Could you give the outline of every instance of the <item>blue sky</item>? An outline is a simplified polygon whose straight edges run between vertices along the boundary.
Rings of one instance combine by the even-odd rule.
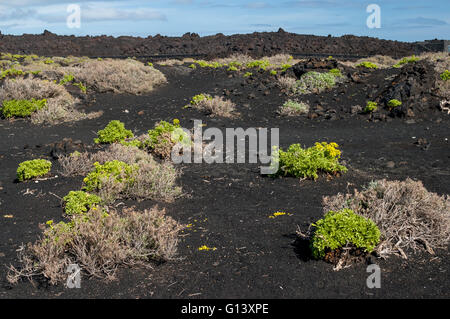
[[[289,32],[304,34],[326,35],[330,34],[337,36],[346,34],[363,35],[403,41],[416,41],[435,38],[450,39],[450,9],[449,0],[373,0],[369,1],[357,0],[314,0],[246,1],[230,0],[226,1],[206,0],[131,0],[127,1],[45,0],[41,1],[31,0],[0,0],[0,30],[5,34],[40,33],[45,29],[58,34],[74,35],[129,35],[145,37],[158,34],[172,36],[178,36],[188,32],[194,32],[203,36],[219,33],[230,34],[269,31],[276,31],[281,27]],[[381,7],[381,29],[369,29],[366,25],[367,16],[366,7],[373,2]],[[81,29],[69,29],[66,24],[68,4],[79,4],[81,8]]]

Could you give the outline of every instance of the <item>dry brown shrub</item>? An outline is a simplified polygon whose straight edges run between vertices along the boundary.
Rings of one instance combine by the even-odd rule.
[[[124,162],[130,165],[135,164],[139,164],[143,162],[154,164],[157,164],[149,153],[132,146],[125,146],[121,144],[115,143],[109,146],[105,151],[100,151],[96,153],[82,152],[83,153],[77,152],[58,158],[58,161],[61,167],[60,174],[63,176],[73,176],[80,175],[82,176],[88,174],[92,169],[95,162],[102,164],[109,161],[116,160]]]
[[[370,219],[376,223],[382,234],[381,242],[376,249],[377,253],[382,256],[386,256],[390,254],[398,254],[407,259],[408,250],[416,251],[424,249],[433,255],[436,248],[445,248],[448,244],[450,237],[450,199],[448,195],[442,196],[427,191],[421,182],[408,179],[404,181],[392,181],[380,180],[372,183],[360,192],[355,189],[353,194],[340,194],[323,198],[324,209],[325,213],[331,210],[335,211],[345,208],[350,208],[356,213]]]
[[[113,203],[117,198],[142,200],[149,199],[170,202],[181,195],[183,190],[175,184],[180,173],[170,162],[157,163],[150,154],[133,146],[126,146],[119,144],[112,144],[105,151],[101,151],[92,154],[87,152],[79,153],[75,153],[65,156],[60,157],[58,161],[61,167],[60,175],[67,176],[79,175],[84,176],[92,171],[95,162],[102,164],[109,161],[117,160],[130,165],[138,164],[138,168],[133,173],[130,179],[123,178],[123,182],[118,182],[116,178],[108,178],[101,181],[102,186],[97,195],[100,196],[105,203]]]
[[[120,60],[107,59],[102,61],[94,60],[89,60],[78,65],[62,68],[59,70],[65,74],[70,74],[74,76],[76,80],[99,92],[109,92],[135,94],[144,94],[150,92],[157,86],[167,82],[163,73],[152,67],[147,66],[140,62],[132,59]]]
[[[226,117],[230,118],[236,116],[235,109],[236,105],[231,101],[218,96],[213,96],[215,97],[204,99],[193,106],[193,107],[202,111],[209,115],[214,116]]]
[[[66,268],[71,264],[78,264],[84,273],[88,276],[111,280],[115,279],[116,270],[121,266],[139,266],[151,267],[150,261],[163,261],[172,260],[176,256],[179,232],[185,227],[170,217],[165,215],[165,211],[154,207],[149,210],[137,211],[132,208],[126,208],[121,212],[105,207],[95,207],[85,214],[75,215],[69,223],[60,223],[44,229],[42,237],[34,243],[23,246],[19,253],[20,268],[11,266],[7,278],[10,283],[16,283],[23,278],[31,280],[37,276],[44,276],[51,284],[64,283],[67,278]]]
[[[17,99],[15,100],[47,99],[47,106],[44,108],[33,113],[31,117],[31,121],[36,124],[55,124],[64,122],[81,120],[87,118],[98,117],[101,113],[96,113],[86,114],[74,109],[78,101],[71,96],[64,87],[47,80],[43,80],[29,77],[29,78],[6,79],[0,89],[0,104],[5,100]]]
[[[295,90],[294,89],[296,85],[297,80],[295,78],[286,76],[283,76],[278,78],[278,84],[280,88],[285,90],[288,93],[294,93]]]

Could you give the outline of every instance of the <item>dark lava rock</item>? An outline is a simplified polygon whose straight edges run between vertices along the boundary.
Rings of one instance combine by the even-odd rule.
[[[310,71],[326,71],[335,68],[337,68],[337,61],[335,60],[327,60],[315,58],[311,58],[304,62],[300,62],[293,66],[293,71],[296,77],[299,78],[304,74]]]
[[[68,155],[76,151],[80,152],[84,152],[86,149],[85,145],[80,141],[79,140],[75,141],[73,141],[69,138],[64,138],[63,141],[55,143],[52,144],[50,154],[52,158],[57,159],[62,156]]]

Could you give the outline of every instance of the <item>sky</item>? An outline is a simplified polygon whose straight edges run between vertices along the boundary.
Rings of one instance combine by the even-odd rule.
[[[247,33],[269,31],[276,31],[281,28],[288,32],[306,34],[339,36],[349,34],[404,41],[421,41],[427,39],[450,39],[450,0],[373,0],[369,1],[359,0],[311,0],[247,1],[230,0],[226,1],[208,0],[130,0],[126,1],[46,0],[41,1],[31,0],[0,0],[0,31],[4,34],[20,35],[24,33],[39,34],[46,30],[63,35],[106,35],[119,36],[126,35],[146,37],[152,35],[180,36],[187,32],[194,32],[202,36],[220,33],[227,35],[239,33]],[[380,28],[368,28],[366,21],[370,14],[366,11],[368,4],[376,4],[380,7],[381,24]],[[77,4],[80,8],[80,28],[68,28],[67,19],[72,12],[67,11],[69,4]]]

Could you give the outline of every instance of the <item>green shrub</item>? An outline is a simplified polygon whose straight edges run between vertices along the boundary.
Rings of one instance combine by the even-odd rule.
[[[19,181],[23,181],[46,175],[50,172],[52,165],[50,161],[42,159],[34,159],[36,160],[31,160],[20,163],[17,172],[17,178]]]
[[[294,115],[308,113],[310,108],[308,104],[301,102],[290,100],[289,100],[285,102],[281,108],[281,109],[280,113],[284,115]]]
[[[446,81],[450,79],[450,72],[449,70],[445,70],[444,72],[440,74],[440,78],[444,81]]]
[[[9,69],[3,70],[0,71],[0,79],[3,79],[7,77],[12,77],[21,76],[27,74],[27,73],[21,70],[13,68]]]
[[[362,62],[355,66],[360,67],[362,67],[370,69],[378,69],[378,66],[374,63],[366,61]]]
[[[83,191],[72,191],[63,198],[65,210],[65,213],[70,216],[73,215],[86,213],[88,211],[95,205],[101,203],[101,198],[96,195],[90,194]]]
[[[368,101],[366,106],[364,110],[365,113],[371,113],[377,110],[378,109],[377,104],[377,102]]]
[[[250,77],[254,74],[251,72],[246,72],[244,75],[244,77]]]
[[[200,94],[196,95],[191,99],[190,104],[191,105],[197,105],[204,100],[209,99],[207,100],[212,100],[212,97],[210,95],[201,93],[203,94]]]
[[[200,66],[200,67],[204,68],[208,67],[209,68],[218,68],[223,67],[223,65],[217,62],[209,62],[202,60],[195,60],[194,62]]]
[[[333,74],[329,73],[321,73],[312,71],[304,74],[301,77],[295,84],[292,89],[294,93],[300,93],[305,94],[310,93],[314,90],[318,90],[320,92],[327,89],[334,87],[336,83],[336,78]]]
[[[272,65],[270,63],[268,60],[254,60],[254,61],[247,63],[246,66],[248,68],[258,68],[264,70],[265,70]]]
[[[414,63],[420,60],[419,58],[415,57],[415,55],[411,56],[413,57],[405,57],[398,62],[398,63],[392,66],[395,68],[400,68],[402,65],[410,63]]]
[[[5,118],[18,117],[25,117],[29,116],[34,112],[43,108],[47,105],[47,99],[37,100],[33,99],[29,100],[6,100],[3,102],[3,106],[0,110]]]
[[[287,64],[282,64],[281,66],[282,72],[286,72],[288,69],[292,67],[292,66],[293,65],[289,64],[285,63]]]
[[[394,108],[402,105],[402,102],[396,99],[392,99],[387,103],[389,104],[387,104],[389,108]]]
[[[74,81],[74,76],[70,74],[68,74],[63,76],[63,80],[62,78],[59,83],[61,85],[67,84],[65,83],[70,83]]]
[[[327,252],[350,246],[363,249],[367,252],[372,252],[380,240],[380,231],[374,222],[361,216],[356,214],[351,209],[343,209],[339,211],[330,211],[321,219],[314,224],[315,230],[311,240],[311,245],[312,253],[315,258],[323,258]]]
[[[347,168],[339,163],[341,152],[338,148],[339,146],[335,143],[329,143],[324,142],[320,143],[317,143],[312,147],[306,149],[302,148],[300,144],[294,144],[289,147],[287,151],[279,150],[278,152],[279,158],[278,162],[279,166],[279,170],[275,175],[291,176],[301,178],[308,178],[317,179],[319,172],[329,173],[334,174],[340,172],[346,172]]]
[[[103,143],[101,144],[107,144],[124,141],[127,138],[131,138],[135,136],[130,130],[126,130],[124,125],[125,124],[117,120],[113,120],[102,130],[97,131],[98,138],[94,139],[95,144]]]
[[[328,72],[336,77],[343,77],[343,76],[340,70],[336,68],[334,68],[332,69]]]
[[[231,71],[238,71],[238,68],[235,66],[231,66],[226,70]]]
[[[275,70],[271,70],[270,73],[270,75],[274,75],[273,76],[277,75],[277,71]]]
[[[170,144],[180,142],[185,142],[187,139],[190,140],[182,130],[178,119],[174,119],[172,124],[168,122],[164,121],[159,122],[155,127],[155,128],[148,131],[149,138],[144,142],[145,146],[151,149],[155,148],[158,144],[165,143]],[[171,140],[166,140],[166,138],[169,139]]]
[[[93,164],[95,169],[84,178],[84,185],[83,189],[87,191],[96,191],[100,190],[105,182],[111,182],[119,184],[124,183],[132,183],[130,177],[134,170],[138,167],[135,165],[129,165],[120,161],[115,160],[106,162],[102,165],[97,162]]]

